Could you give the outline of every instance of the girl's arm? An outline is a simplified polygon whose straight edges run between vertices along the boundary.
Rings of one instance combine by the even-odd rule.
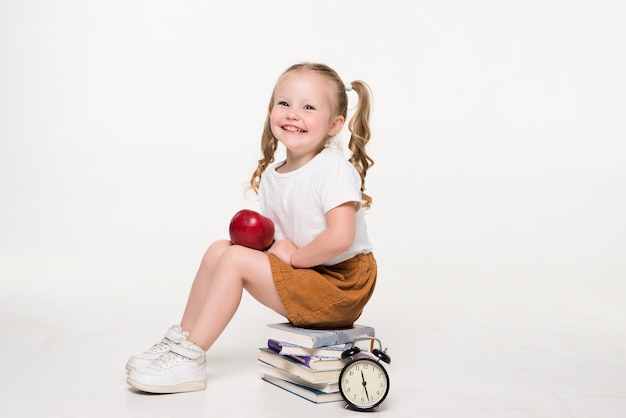
[[[326,219],[328,227],[307,245],[297,249],[291,253],[289,260],[290,264],[296,268],[307,268],[320,265],[338,256],[349,248],[353,241],[355,236],[356,224],[356,208],[354,202],[347,202],[332,209],[326,213]]]

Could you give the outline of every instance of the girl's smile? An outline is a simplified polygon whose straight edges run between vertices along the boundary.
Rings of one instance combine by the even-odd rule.
[[[283,130],[294,133],[302,133],[306,132],[306,131],[295,126],[291,125],[283,125],[282,128]]]

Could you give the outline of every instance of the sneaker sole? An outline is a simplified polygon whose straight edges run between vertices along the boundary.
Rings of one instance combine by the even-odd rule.
[[[189,392],[198,391],[206,389],[207,382],[205,380],[199,381],[185,382],[177,385],[169,386],[161,386],[147,385],[136,381],[129,377],[127,379],[127,383],[131,386],[143,392],[163,394]]]

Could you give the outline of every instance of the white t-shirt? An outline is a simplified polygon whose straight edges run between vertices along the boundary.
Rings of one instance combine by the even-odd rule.
[[[355,239],[347,251],[323,264],[328,266],[336,264],[351,258],[356,255],[369,253],[373,249],[367,234],[367,229],[361,205],[361,179],[353,165],[335,149],[325,148],[302,168],[286,173],[278,173],[275,168],[282,165],[284,161],[273,164],[267,168],[262,177],[259,188],[260,207],[263,214],[273,220],[275,227],[275,239],[289,239],[299,248],[311,242],[316,236],[327,228],[325,214],[330,210],[344,203],[353,201],[358,209],[356,213],[356,228]]]

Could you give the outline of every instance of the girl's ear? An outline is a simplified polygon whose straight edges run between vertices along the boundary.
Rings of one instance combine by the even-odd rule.
[[[337,116],[336,116],[329,129],[328,134],[330,137],[334,136],[341,131],[342,128],[345,121],[344,117],[340,115],[339,115]]]

